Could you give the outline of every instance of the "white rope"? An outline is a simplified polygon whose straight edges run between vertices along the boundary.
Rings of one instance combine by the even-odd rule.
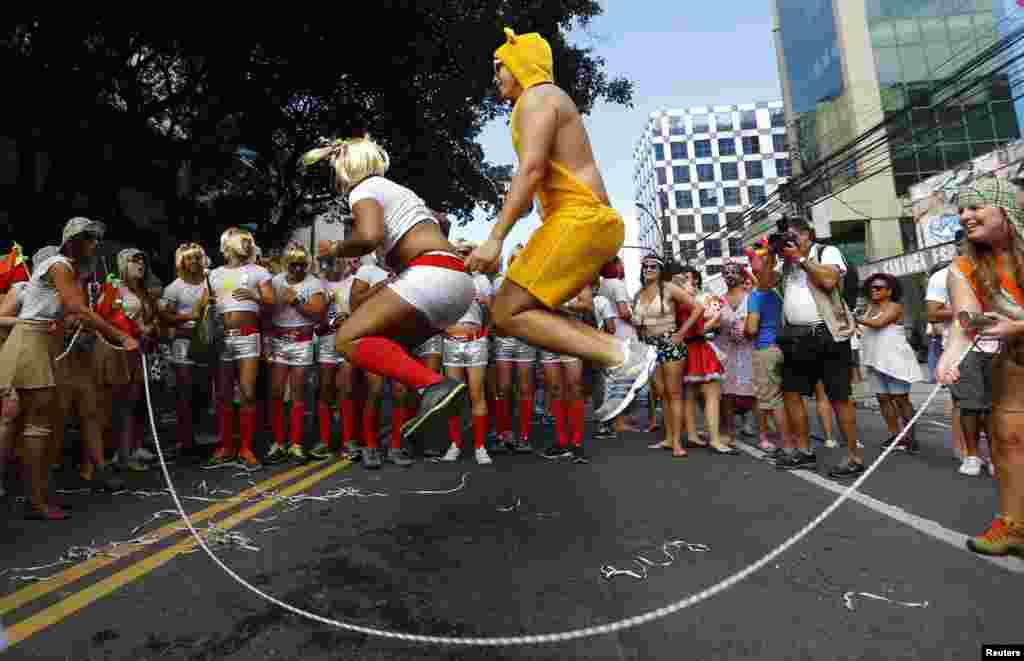
[[[59,362],[69,354],[74,346],[75,343],[78,338],[82,328],[80,323],[76,328],[75,332],[72,337],[65,351],[55,358],[54,362]]]
[[[560,632],[514,636],[482,637],[461,637],[420,635],[356,625],[321,616],[301,609],[280,600],[252,585],[226,565],[213,553],[193,526],[190,518],[183,508],[171,480],[158,439],[147,378],[144,382],[150,420],[162,471],[172,497],[189,531],[213,562],[242,587],[269,602],[296,615],[328,626],[376,637],[409,642],[442,645],[502,647],[507,646],[549,644],[609,634],[660,619],[700,603],[736,585],[771,562],[809,534],[856,492],[869,476],[876,470],[903,439],[934,399],[943,386],[937,385],[907,425],[871,466],[832,503],[814,519],[760,559],[711,586],[666,606],[631,617],[600,625]],[[969,347],[960,357],[959,364],[973,347]],[[143,369],[146,374],[145,358],[143,354]]]

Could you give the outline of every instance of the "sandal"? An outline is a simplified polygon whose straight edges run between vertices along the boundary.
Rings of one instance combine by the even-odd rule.
[[[673,458],[686,458],[689,456],[687,451],[686,451],[684,447],[679,454],[677,452],[673,450],[672,455]]]
[[[710,444],[710,449],[714,452],[718,454],[729,455],[738,455],[740,451],[735,448],[728,445],[720,445]]]
[[[71,515],[66,511],[60,508],[51,506],[44,509],[40,509],[30,505],[26,510],[24,519],[28,520],[51,521],[65,520],[69,519]]]
[[[648,445],[648,449],[656,450],[659,449],[671,450],[672,446],[663,442],[659,442]]]

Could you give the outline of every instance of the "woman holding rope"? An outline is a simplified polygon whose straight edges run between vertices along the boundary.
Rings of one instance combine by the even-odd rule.
[[[1006,180],[987,176],[959,189],[960,220],[968,233],[963,255],[955,259],[949,270],[948,283],[954,315],[949,339],[938,365],[938,380],[945,385],[957,383],[963,370],[971,368],[969,363],[961,361],[976,335],[1001,339],[1003,347],[992,364],[992,458],[995,465],[1001,511],[987,531],[967,541],[968,548],[977,553],[999,556],[1013,554],[1024,557],[1024,214],[1018,195]],[[972,321],[966,329],[962,321]]]
[[[309,165],[326,159],[334,168],[337,190],[348,195],[355,223],[350,238],[343,241],[321,241],[321,254],[343,257],[361,256],[374,251],[399,274],[375,285],[368,298],[336,332],[337,349],[359,367],[397,381],[420,394],[418,410],[403,426],[403,438],[408,438],[433,416],[447,417],[465,402],[466,385],[427,369],[408,352],[439,332],[458,322],[476,297],[476,286],[454,248],[443,235],[433,214],[414,192],[384,177],[390,165],[386,151],[368,138],[338,141],[305,154],[304,162]]]
[[[93,257],[104,230],[103,224],[77,216],[67,223],[62,234],[61,253],[36,264],[17,317],[18,321],[0,352],[0,393],[12,388],[18,391],[20,410],[16,422],[22,430],[23,452],[28,468],[28,494],[25,518],[45,521],[66,519],[70,516],[67,511],[51,503],[50,468],[47,461],[52,435],[52,408],[55,402],[55,383],[51,360],[56,350],[50,332],[51,325],[64,319],[66,314],[75,315],[127,351],[136,351],[139,343],[127,333],[107,322],[89,307],[77,279],[79,261]]]

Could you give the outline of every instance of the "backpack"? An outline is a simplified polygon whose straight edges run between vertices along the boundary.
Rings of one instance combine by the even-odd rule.
[[[856,306],[860,292],[861,284],[855,269],[847,263],[847,268],[840,282],[840,292],[849,309],[853,310]],[[820,264],[823,251],[827,246],[823,244],[816,244],[816,259]]]

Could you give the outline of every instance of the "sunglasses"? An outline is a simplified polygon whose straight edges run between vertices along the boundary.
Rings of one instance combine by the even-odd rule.
[[[884,285],[872,285],[868,288],[872,291],[877,291],[888,290],[889,288],[888,286]]]
[[[101,235],[95,232],[85,232],[80,235],[85,240],[98,242],[102,239]]]
[[[134,255],[136,256],[131,257],[128,261],[136,263],[143,263],[143,265],[146,261],[146,258],[142,255]]]

